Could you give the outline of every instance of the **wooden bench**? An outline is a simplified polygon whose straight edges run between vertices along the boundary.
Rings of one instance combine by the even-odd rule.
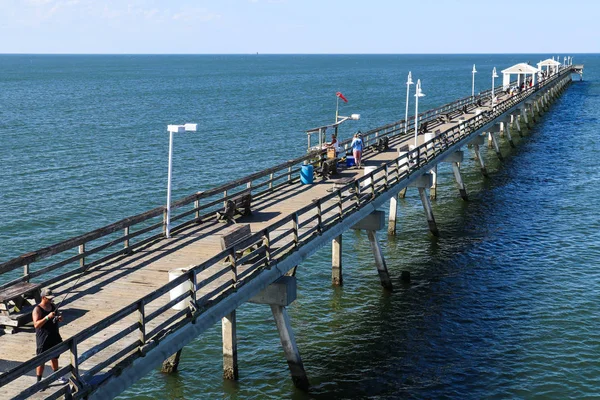
[[[328,179],[330,175],[334,175],[337,174],[337,165],[338,161],[337,158],[333,158],[335,159],[328,159],[323,161],[321,167],[320,172],[321,176],[324,180]]]
[[[377,137],[376,143],[370,147],[373,148],[371,149],[381,152],[387,150],[389,147],[389,138],[386,136],[378,138]]]
[[[251,206],[252,196],[250,192],[245,192],[226,200],[225,205],[223,211],[216,212],[217,220],[221,222],[231,222],[235,223],[234,217],[237,215],[246,216],[252,214],[251,210]]]
[[[16,332],[17,328],[26,324],[32,321],[32,312],[35,305],[41,302],[40,284],[36,284],[27,282],[21,282],[0,290],[0,329],[3,329],[5,333],[12,333]]]
[[[233,246],[236,246],[235,253],[236,251],[236,258],[239,258],[245,254],[254,251],[262,245],[262,239],[255,241],[248,242],[248,240],[252,235],[250,227],[248,224],[236,225],[220,237],[221,250],[225,250]],[[264,252],[256,255],[261,257],[264,256]]]
[[[331,188],[326,191],[331,192],[332,192],[339,189],[344,187],[349,184],[355,181],[355,177],[345,177],[347,178],[342,178],[331,181],[333,182],[333,184],[332,188]],[[352,192],[355,190],[353,186],[351,187],[350,187],[349,191]]]

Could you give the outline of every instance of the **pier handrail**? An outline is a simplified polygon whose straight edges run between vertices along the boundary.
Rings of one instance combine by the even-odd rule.
[[[559,74],[500,103],[487,113],[477,114],[450,128],[405,154],[385,163],[370,173],[301,208],[254,234],[243,242],[262,242],[261,246],[247,254],[238,254],[238,244],[231,246],[198,265],[192,266],[187,273],[175,279],[49,350],[23,363],[0,376],[0,388],[24,375],[37,366],[64,353],[70,353],[70,364],[60,370],[63,374],[69,372],[74,382],[90,382],[93,377],[93,386],[85,385],[75,394],[74,398],[82,398],[109,377],[111,372],[118,370],[154,347],[166,336],[180,328],[226,297],[231,295],[266,269],[270,269],[290,255],[395,186],[409,179],[413,174],[425,171],[430,163],[450,149],[462,146],[469,140],[469,136],[500,115],[523,101],[543,87],[564,76]],[[148,305],[188,280],[192,288],[148,314]],[[103,361],[87,368],[86,373],[79,373],[81,365],[122,340],[127,341],[123,347],[116,349]],[[26,397],[46,387],[61,375],[52,375],[51,379],[46,379],[27,388],[18,397]],[[127,328],[117,333],[106,331],[111,325],[128,318],[131,322]],[[106,338],[100,344],[84,349],[83,345],[92,337],[105,332]],[[225,278],[221,285],[207,293],[198,293],[219,278]],[[189,301],[189,308],[172,313],[169,309],[183,300]],[[216,267],[220,270],[200,281],[198,277],[201,272]],[[155,319],[166,314],[166,319],[161,322]],[[245,269],[239,269],[240,265],[246,265]],[[228,263],[221,262],[227,258]]]
[[[74,263],[79,263],[78,267],[44,280],[44,285],[51,285],[66,276],[79,273],[87,269],[105,262],[110,258],[129,253],[138,248],[146,246],[163,237],[165,228],[166,206],[160,206],[140,214],[125,218],[116,222],[47,247],[23,254],[15,258],[0,264],[0,276],[23,266],[23,276],[9,280],[0,280],[0,289],[47,274]],[[244,191],[250,191],[255,199],[298,180],[297,176],[303,163],[308,162],[320,162],[326,158],[326,150],[317,150],[297,158],[204,191],[197,192],[175,201],[171,204],[171,222],[188,219],[172,228],[173,233],[201,220],[213,217],[224,202]],[[487,97],[486,91],[473,98],[467,97],[419,114],[420,123],[434,121],[441,113],[453,111]],[[383,136],[393,137],[403,134],[406,121],[401,120],[365,132],[363,138],[366,147],[372,145],[375,140]],[[64,259],[33,271],[32,264],[58,254],[65,253],[71,250],[78,250]],[[89,246],[91,242],[114,234],[123,230],[123,234],[93,248]],[[414,116],[408,119],[407,134],[414,132]],[[122,249],[109,253],[104,251],[120,244],[124,245]],[[175,211],[191,204],[195,206],[176,215]],[[350,140],[340,142],[348,150]],[[132,227],[142,225],[139,230],[133,232]],[[89,258],[95,255],[99,258],[89,262]],[[163,220],[148,222],[161,216]],[[131,243],[134,238],[140,238],[139,242]],[[153,234],[149,233],[157,230],[161,232]],[[202,204],[206,198],[210,201]]]
[[[42,282],[46,285],[50,285],[69,275],[77,274],[87,269],[105,262],[111,258],[126,254],[163,238],[165,230],[166,206],[161,206],[137,215],[129,217],[81,235],[35,251],[23,254],[0,265],[0,278],[5,274],[23,266],[23,276],[9,280],[0,280],[0,289],[44,275],[74,263],[80,263],[78,267],[49,278]],[[171,222],[187,219],[178,225],[174,224],[171,231],[175,232],[205,218],[213,218],[224,202],[244,191],[251,191],[254,198],[258,198],[290,183],[297,181],[300,168],[304,162],[320,162],[326,158],[326,150],[318,150],[278,165],[204,191],[197,192],[175,201],[171,205]],[[491,88],[473,97],[466,97],[419,114],[420,123],[435,121],[441,114],[454,111],[487,98]],[[406,121],[402,120],[364,132],[363,140],[368,148],[380,137],[395,137],[403,134]],[[31,264],[70,250],[77,250],[77,252],[62,260],[32,272]],[[88,245],[95,240],[109,236],[123,230],[122,235],[90,249]],[[414,134],[414,116],[408,119],[407,134]],[[124,248],[111,253],[104,251],[122,243]],[[174,211],[191,204],[195,206],[176,215]],[[348,153],[350,140],[340,142]],[[86,259],[94,255],[100,257],[90,262]],[[161,216],[162,220],[152,223],[148,222]],[[142,225],[140,229],[134,232],[131,227]],[[133,238],[141,239],[137,243],[132,243]],[[203,199],[208,199],[208,203],[200,204]],[[157,230],[161,232],[153,234],[149,233]]]

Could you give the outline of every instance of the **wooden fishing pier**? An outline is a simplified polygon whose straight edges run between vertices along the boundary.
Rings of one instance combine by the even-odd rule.
[[[515,92],[507,90],[506,85],[496,88],[497,97],[488,91],[421,113],[416,136],[414,117],[365,132],[364,169],[347,168],[328,161],[326,149],[316,150],[296,159],[206,191],[195,193],[172,203],[170,237],[165,236],[166,206],[157,208],[0,264],[0,341],[0,397],[5,398],[113,398],[161,364],[165,370],[176,370],[181,349],[216,323],[222,323],[224,379],[237,379],[236,309],[245,302],[270,305],[295,386],[307,390],[309,383],[286,309],[296,298],[296,267],[322,247],[332,243],[332,284],[343,285],[342,233],[350,229],[367,230],[381,284],[387,290],[394,290],[376,232],[386,228],[389,234],[396,233],[397,199],[410,187],[417,188],[431,235],[439,234],[430,202],[436,197],[438,164],[450,163],[460,196],[468,200],[468,191],[462,179],[460,167],[466,151],[473,151],[482,173],[488,176],[481,149],[490,148],[502,159],[500,139],[515,145],[513,137],[524,134],[572,81],[572,74],[582,74],[583,66],[564,65],[556,68],[542,80]],[[36,357],[35,353],[35,332],[29,322],[33,304],[39,300],[40,288],[52,288],[58,301],[68,295],[61,305],[64,321],[60,328],[64,342]],[[34,368],[58,356],[61,368],[53,374],[48,366],[43,381],[36,382]],[[309,163],[314,167],[314,183],[304,185],[299,177]],[[380,208],[390,206],[388,222]],[[345,153],[351,154],[348,141],[342,143]],[[69,380],[67,384],[57,382],[62,376]]]

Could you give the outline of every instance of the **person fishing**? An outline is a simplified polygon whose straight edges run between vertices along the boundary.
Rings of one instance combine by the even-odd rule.
[[[32,313],[32,317],[36,335],[36,354],[38,355],[58,344],[62,342],[62,338],[59,332],[59,328],[58,323],[63,321],[62,317],[58,312],[58,307],[54,305],[53,300],[54,296],[51,289],[47,288],[41,291],[41,301],[34,309]],[[45,367],[45,364],[36,367],[37,382],[41,381]],[[55,373],[58,369],[58,357],[51,359],[51,367]],[[61,378],[57,381],[62,384],[67,383],[65,378]]]

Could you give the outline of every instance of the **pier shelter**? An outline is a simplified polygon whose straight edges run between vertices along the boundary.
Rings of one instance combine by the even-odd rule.
[[[532,82],[532,86],[535,85],[535,79],[537,74],[540,70],[528,64],[524,63],[519,63],[501,71],[503,75],[503,90],[509,89],[511,80],[511,75],[517,75],[517,86],[521,87],[520,86],[522,81],[526,83],[527,75],[531,75]]]

